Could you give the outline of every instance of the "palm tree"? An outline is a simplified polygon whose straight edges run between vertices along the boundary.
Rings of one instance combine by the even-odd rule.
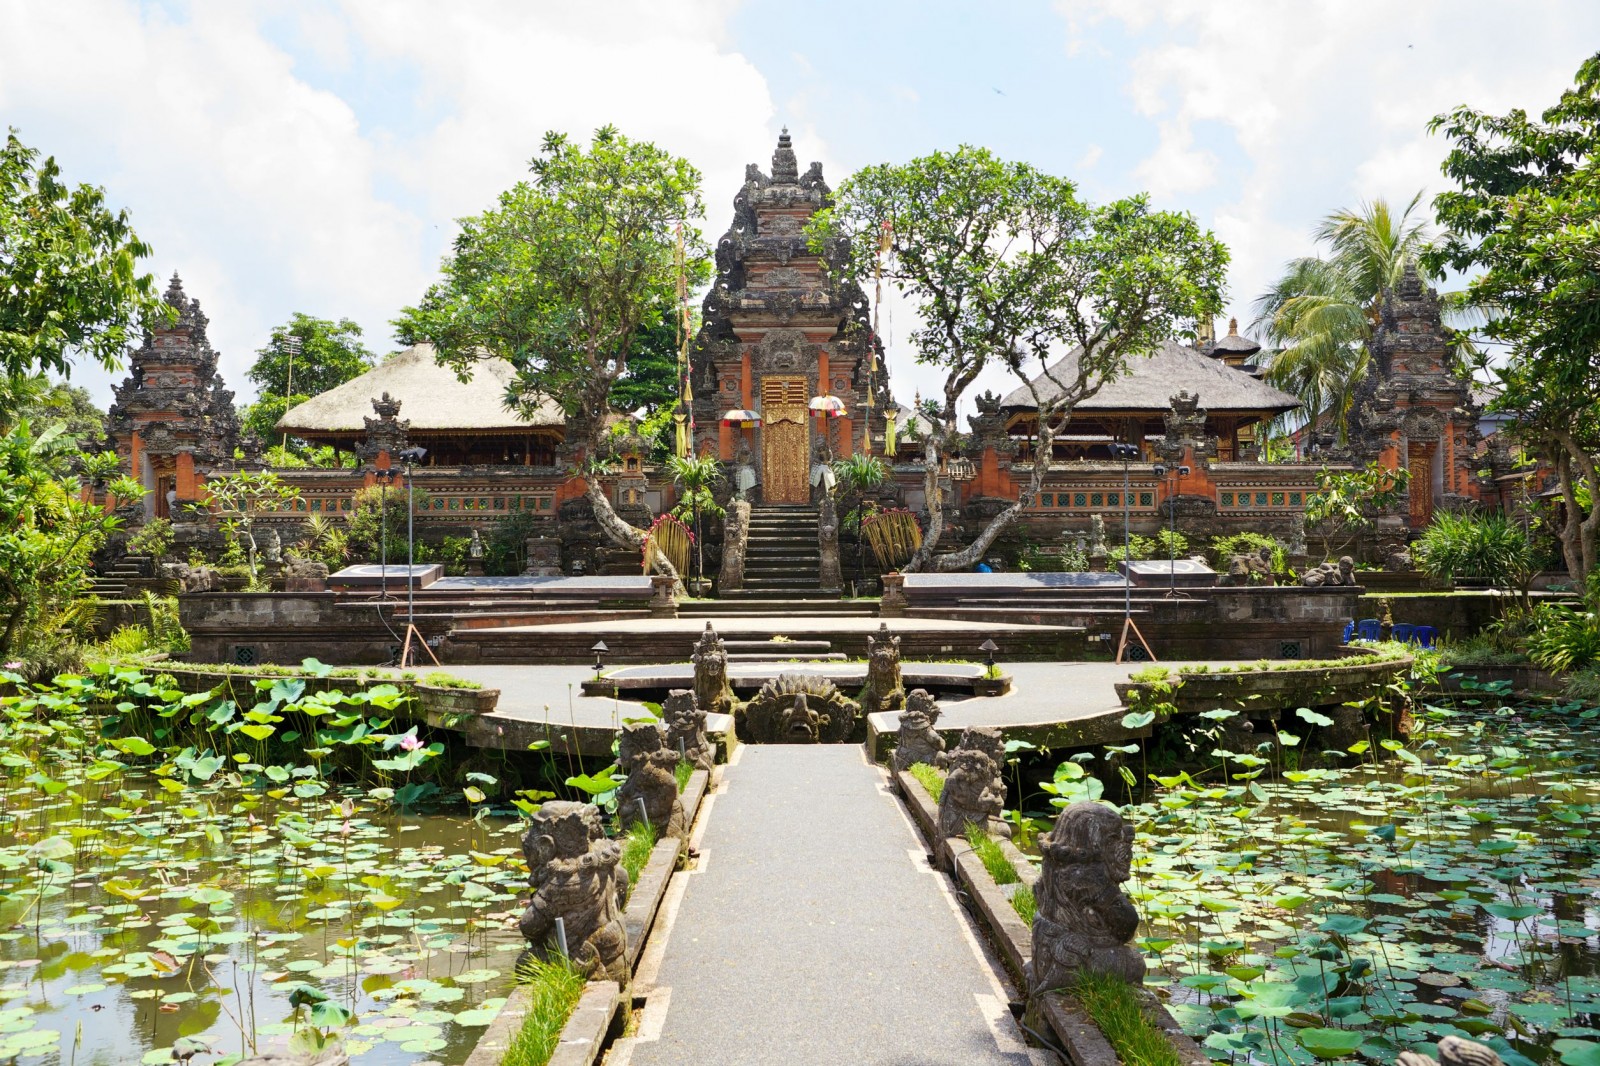
[[[1281,278],[1255,301],[1255,327],[1276,349],[1267,363],[1267,380],[1302,399],[1303,416],[1310,424],[1332,420],[1342,444],[1355,384],[1366,374],[1368,354],[1366,344],[1378,322],[1382,292],[1397,285],[1408,263],[1414,265],[1433,237],[1425,219],[1413,217],[1423,194],[1419,191],[1398,215],[1382,197],[1326,216],[1313,234],[1317,243],[1329,245],[1329,255],[1291,260]]]
[[[674,509],[680,517],[687,511],[692,523],[696,544],[696,578],[704,578],[703,538],[699,520],[703,513],[723,514],[723,509],[716,503],[711,490],[722,478],[721,466],[717,459],[709,455],[683,457],[669,456],[666,464],[675,482],[682,491],[678,505]]]
[[[890,475],[888,467],[878,458],[869,454],[854,453],[846,458],[834,461],[833,468],[841,491],[847,501],[853,501],[853,507],[847,511],[843,521],[847,527],[853,522],[856,534],[857,587],[863,581],[862,522],[866,516],[864,505],[866,494],[882,485]]]

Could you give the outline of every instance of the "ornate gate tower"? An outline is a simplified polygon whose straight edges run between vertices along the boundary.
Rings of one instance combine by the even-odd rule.
[[[773,156],[770,178],[754,163],[747,167],[744,185],[734,200],[734,220],[716,247],[717,277],[703,304],[703,324],[691,353],[695,452],[753,464],[764,503],[805,503],[809,498],[808,469],[824,445],[836,459],[862,449],[867,437],[875,454],[883,454],[884,412],[891,402],[879,344],[872,336],[867,299],[855,281],[830,279],[828,262],[811,250],[802,229],[810,217],[830,201],[819,162],[801,174],[786,129]],[[764,425],[752,430],[721,425],[721,413],[740,408],[759,411]],[[817,417],[809,405],[813,397],[836,396],[843,404],[843,417]]]

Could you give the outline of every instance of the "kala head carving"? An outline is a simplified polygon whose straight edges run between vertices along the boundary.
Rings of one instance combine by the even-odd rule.
[[[700,709],[692,691],[679,689],[670,691],[663,707],[663,715],[667,725],[666,745],[669,751],[678,753],[682,759],[689,762],[698,770],[711,771],[714,763],[714,752],[706,734],[706,712]]]
[[[1041,838],[1041,876],[1034,889],[1038,907],[1032,930],[1033,955],[1027,976],[1030,995],[1070,986],[1080,972],[1111,974],[1133,984],[1143,983],[1146,967],[1143,958],[1130,944],[1140,922],[1136,908],[1118,886],[1130,876],[1134,830],[1116,811],[1095,802],[1076,802],[1062,810],[1052,831]]]
[[[999,818],[1004,807],[1005,789],[1003,778],[1004,740],[999,730],[991,727],[972,727],[965,730],[957,747],[947,757],[948,772],[939,806],[940,833],[945,837],[964,836],[968,824],[976,825],[991,835],[1010,838],[1011,829]]]
[[[833,683],[825,678],[801,674],[783,674],[765,683],[752,700],[739,708],[736,719],[739,738],[756,743],[842,743],[851,739],[860,721],[860,704],[844,696]]]
[[[896,746],[892,756],[892,766],[897,771],[904,771],[917,762],[936,766],[943,766],[947,760],[944,750],[944,740],[934,728],[941,712],[932,696],[925,689],[915,689],[906,698],[906,704],[900,715]]]
[[[642,818],[648,818],[660,837],[683,837],[686,832],[685,813],[679,795],[675,774],[678,753],[666,746],[664,732],[658,722],[646,721],[625,724],[619,738],[618,763],[629,776],[617,793],[618,817],[625,828]]]
[[[622,904],[627,892],[627,873],[620,867],[621,845],[604,837],[598,808],[588,804],[551,800],[537,809],[522,842],[534,893],[518,925],[534,956],[547,960],[559,954],[555,919],[561,918],[571,961],[591,979],[629,982]]]

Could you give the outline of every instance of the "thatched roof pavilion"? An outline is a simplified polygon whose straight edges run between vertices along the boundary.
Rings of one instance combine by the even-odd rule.
[[[485,355],[473,367],[469,381],[460,381],[454,370],[437,363],[433,346],[424,343],[402,350],[364,374],[290,409],[277,424],[277,431],[349,451],[366,436],[374,400],[386,394],[402,403],[400,418],[409,423],[407,434],[411,442],[428,448],[427,465],[508,464],[549,465],[565,434],[566,417],[557,405],[547,400],[527,415],[510,408],[505,404],[516,372],[507,360]]]
[[[1297,398],[1259,379],[1250,365],[1231,365],[1228,356],[1237,358],[1242,348],[1253,346],[1249,355],[1260,349],[1253,343],[1231,333],[1227,347],[1220,343],[1209,354],[1169,339],[1150,355],[1130,359],[1127,374],[1106,383],[1096,394],[1078,403],[1056,446],[1056,458],[1109,458],[1106,446],[1113,440],[1141,441],[1162,436],[1171,398],[1182,390],[1198,396],[1207,413],[1207,433],[1219,439],[1219,459],[1237,458],[1240,448],[1254,439],[1251,427],[1299,406]],[[1035,435],[1036,407],[1027,387],[1018,387],[1000,401],[1010,436],[1025,440]],[[1050,365],[1051,377],[1073,379],[1081,349],[1073,348]],[[1058,390],[1040,374],[1041,390],[1047,399]]]

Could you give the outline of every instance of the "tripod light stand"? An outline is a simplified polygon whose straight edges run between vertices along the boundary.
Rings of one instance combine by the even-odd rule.
[[[1110,445],[1112,459],[1122,461],[1124,473],[1124,484],[1122,496],[1124,527],[1124,551],[1123,564],[1125,588],[1124,624],[1119,638],[1115,662],[1119,664],[1123,662],[1131,634],[1145,651],[1149,661],[1154,662],[1158,660],[1131,617],[1131,540],[1128,492],[1130,485],[1130,462],[1140,457],[1140,450],[1135,444],[1115,442]]]
[[[424,651],[436,666],[441,664],[414,625],[414,591],[415,585],[414,562],[414,465],[426,455],[426,449],[418,446],[399,452],[399,458],[405,463],[404,472],[407,488],[408,513],[407,620],[399,668],[403,670],[413,665],[413,640]]]

